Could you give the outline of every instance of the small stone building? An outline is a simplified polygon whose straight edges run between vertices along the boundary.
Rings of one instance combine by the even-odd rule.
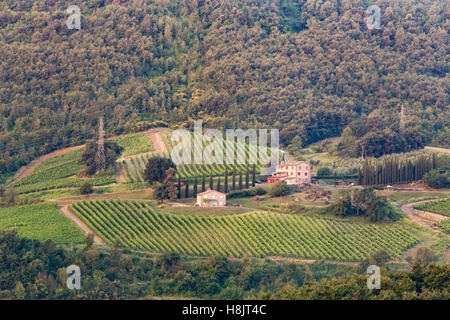
[[[197,195],[197,201],[196,205],[200,207],[222,207],[226,206],[226,194],[213,190],[210,189],[206,191],[198,194]]]

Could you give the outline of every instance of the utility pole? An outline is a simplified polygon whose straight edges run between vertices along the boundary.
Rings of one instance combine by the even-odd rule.
[[[103,118],[102,115],[99,119],[99,131],[98,146],[96,162],[97,166],[97,171],[102,171],[106,170],[106,160],[104,146],[104,129]]]
[[[400,115],[400,120],[399,129],[401,134],[404,135],[405,133],[405,111],[404,104],[402,103]]]
[[[364,145],[361,146],[362,150],[361,154],[361,158],[364,162]]]

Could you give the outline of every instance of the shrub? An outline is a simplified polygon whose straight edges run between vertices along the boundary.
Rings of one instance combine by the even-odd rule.
[[[332,172],[330,168],[326,167],[321,167],[323,168],[319,168],[317,172],[317,176],[320,177],[324,177],[331,176],[332,174]]]
[[[249,189],[237,190],[233,191],[228,194],[228,198],[232,198],[249,197],[265,195],[267,192],[266,190],[260,187],[255,188]]]
[[[423,178],[424,182],[429,186],[433,188],[446,188],[450,187],[450,171],[445,171],[442,173],[435,169],[436,170],[432,170],[424,175]]]
[[[283,181],[281,181],[273,186],[269,194],[272,197],[279,197],[287,195],[290,193],[290,187]]]
[[[81,194],[85,195],[86,194],[91,194],[93,191],[92,185],[88,182],[87,181],[85,182],[81,185],[79,190]]]

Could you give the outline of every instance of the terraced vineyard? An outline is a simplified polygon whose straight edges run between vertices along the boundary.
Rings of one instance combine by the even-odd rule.
[[[193,163],[189,164],[183,164],[177,167],[177,171],[180,177],[185,178],[197,176],[208,175],[211,173],[215,176],[222,176],[225,172],[225,167],[227,167],[229,175],[235,168],[237,173],[245,173],[247,169],[247,164],[241,164],[242,162],[249,163],[249,159],[257,159],[256,172],[260,172],[261,166],[270,155],[270,149],[263,149],[259,150],[258,146],[252,145],[246,142],[245,144],[236,142],[232,145],[225,140],[220,141],[215,141],[211,142],[211,145],[223,144],[223,164],[215,164],[210,158],[202,160],[204,164],[194,164],[195,154],[202,154],[204,149],[208,148],[208,144],[204,140],[201,148],[192,143],[193,147],[191,158]],[[162,138],[167,150],[171,151],[174,146],[170,137],[170,131],[166,130],[161,132]],[[233,148],[235,154],[234,159],[234,163],[228,163],[226,160],[226,150],[227,146]],[[261,157],[260,152],[267,150],[268,154],[262,154],[266,156]],[[238,161],[238,159],[244,159],[244,161]]]
[[[413,207],[416,209],[431,212],[447,216],[450,216],[450,198],[446,198],[446,199],[434,201],[427,202]]]
[[[126,183],[144,182],[144,172],[146,164],[148,160],[153,154],[148,153],[133,157],[117,162],[117,164],[122,171]],[[158,153],[154,153],[154,155],[158,155],[167,157],[167,155],[163,155]]]
[[[15,188],[21,194],[61,188],[78,187],[86,180],[74,176],[85,167],[77,162],[80,157],[84,149],[77,149],[64,154],[55,156],[44,161],[35,168],[32,173],[20,180],[12,184],[11,187]],[[104,185],[116,182],[114,176],[108,176],[103,176],[97,177],[89,180],[92,185]]]
[[[132,134],[112,139],[120,146],[124,148],[121,156],[124,157],[135,155],[152,151],[153,149],[152,143],[148,136],[146,132],[141,132],[139,133]]]
[[[372,254],[379,249],[384,249],[393,257],[398,257],[409,247],[419,240],[407,231],[394,227],[385,227],[304,216],[266,213],[256,213],[226,216],[182,216],[158,213],[148,202],[113,200],[76,202],[69,209],[77,215],[108,244],[113,244],[117,239],[123,247],[158,252],[176,252],[184,255],[199,256],[219,255],[240,257],[247,255],[258,257],[274,256],[345,261],[358,261]]]

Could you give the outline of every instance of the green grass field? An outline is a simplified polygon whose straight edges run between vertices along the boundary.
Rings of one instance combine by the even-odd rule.
[[[85,237],[81,230],[60,212],[57,208],[55,204],[39,204],[5,208],[0,209],[0,229],[5,230],[9,230],[13,229],[17,231],[20,236],[43,241],[51,238],[54,242],[62,244],[69,243],[81,243]]]
[[[450,216],[450,198],[445,199],[441,200],[427,202],[413,207],[416,209],[431,212],[447,216]]]
[[[419,241],[414,235],[400,228],[360,223],[350,223],[336,220],[296,215],[264,213],[248,213],[239,215],[215,216],[195,216],[167,214],[158,212],[148,202],[128,201],[84,201],[71,204],[70,209],[77,215],[109,245],[117,240],[124,247],[155,252],[175,252],[188,256],[205,256],[216,255],[241,257],[247,255],[260,258],[270,256],[343,261],[359,261],[382,249],[386,250],[393,258],[401,256],[406,249]]]

